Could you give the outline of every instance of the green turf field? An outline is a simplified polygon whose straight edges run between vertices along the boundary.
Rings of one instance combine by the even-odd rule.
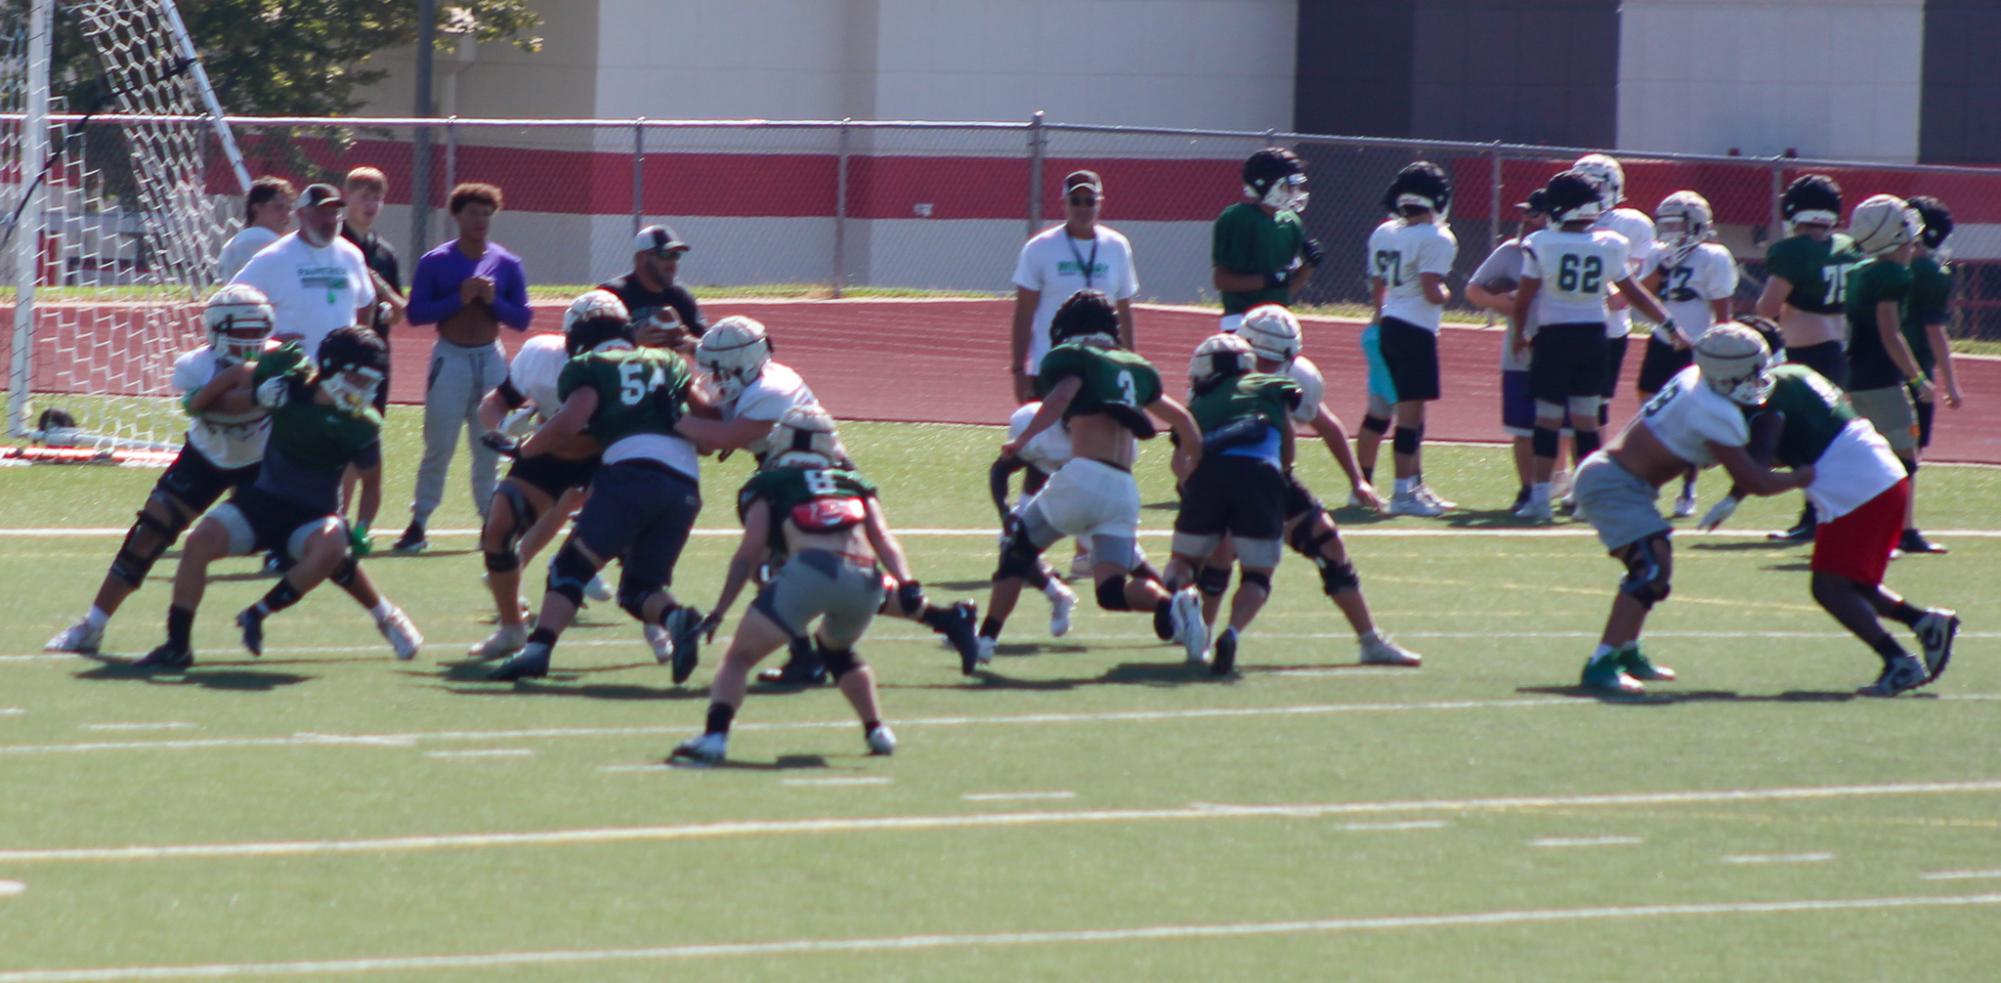
[[[25,527],[124,527],[158,472],[115,468],[0,468],[0,592],[11,610],[0,646],[0,980],[355,977],[392,980],[923,979],[1978,979],[2001,960],[2001,671],[1987,655],[2001,623],[2001,469],[1938,467],[1923,472],[1924,524],[1954,552],[1894,563],[1890,582],[1919,601],[1958,606],[1968,625],[1950,672],[1933,687],[1889,702],[1850,699],[1877,663],[1807,599],[1804,554],[1739,535],[1679,539],[1674,598],[1655,612],[1649,653],[1683,675],[1645,701],[1599,702],[1572,689],[1620,570],[1572,523],[1527,536],[1501,511],[1513,489],[1499,448],[1427,447],[1430,483],[1468,508],[1454,519],[1370,521],[1342,512],[1365,587],[1383,625],[1428,659],[1421,671],[1355,667],[1353,640],[1297,556],[1280,567],[1274,601],[1240,651],[1241,677],[1225,683],[1191,671],[1136,618],[1081,609],[1071,637],[1047,639],[1043,600],[1025,597],[991,673],[974,681],[908,622],[885,622],[864,646],[903,747],[875,760],[835,692],[754,693],[740,715],[729,768],[687,772],[658,764],[675,742],[700,730],[705,693],[672,686],[625,616],[600,605],[563,641],[552,678],[520,688],[490,684],[459,658],[490,626],[471,537],[441,535],[428,555],[368,562],[430,640],[416,663],[395,664],[364,614],[331,589],[271,620],[265,659],[243,655],[229,633],[231,615],[268,587],[245,560],[224,564],[196,629],[198,666],[183,677],[139,678],[82,658],[39,656],[41,642],[85,608],[118,539],[13,535]],[[983,479],[999,430],[855,424],[848,441],[901,527],[991,529]],[[982,534],[908,536],[915,566],[938,595],[984,597],[994,539]],[[161,639],[171,556],[111,626],[109,651],[137,656]],[[400,529],[418,445],[414,412],[393,413],[383,540]],[[734,540],[697,537],[676,578],[685,598],[708,605]],[[703,528],[723,528],[745,463],[709,466]],[[1741,533],[1784,525],[1797,502],[1751,502],[1732,523]],[[461,474],[434,529],[474,524]],[[1164,454],[1142,460],[1146,501],[1166,503]],[[1332,462],[1315,449],[1304,472],[1333,501]],[[1157,503],[1142,521],[1164,530],[1172,512]]]

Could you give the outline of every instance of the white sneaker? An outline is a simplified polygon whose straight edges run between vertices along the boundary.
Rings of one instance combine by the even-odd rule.
[[[1435,517],[1443,514],[1446,510],[1442,507],[1420,498],[1414,491],[1393,495],[1386,511],[1390,515],[1408,515],[1426,517]]]
[[[528,631],[525,626],[499,626],[487,639],[470,647],[467,656],[479,661],[488,661],[506,658],[521,650],[527,643]]]
[[[668,763],[685,765],[704,766],[719,764],[725,759],[727,748],[727,736],[720,734],[706,734],[683,742],[672,750],[668,758]]]
[[[1052,605],[1049,626],[1049,632],[1052,637],[1061,637],[1067,634],[1071,626],[1071,617],[1078,601],[1077,595],[1058,579],[1051,578],[1044,592]]]
[[[1675,500],[1672,514],[1674,518],[1686,518],[1695,515],[1698,505],[1697,498],[1692,489],[1685,491],[1677,496]]]
[[[982,636],[977,639],[977,651],[976,664],[985,665],[992,663],[997,647],[997,639]]]
[[[601,576],[595,576],[585,585],[584,592],[589,600],[602,603],[612,601],[615,595],[611,586],[605,583]]]
[[[1572,494],[1572,472],[1567,469],[1561,469],[1553,472],[1550,479],[1552,499],[1569,499]]]
[[[876,756],[888,756],[893,755],[897,747],[897,740],[893,732],[887,724],[877,725],[875,730],[867,735],[866,739],[870,754]]]
[[[1183,647],[1189,664],[1207,664],[1208,628],[1203,619],[1201,594],[1192,586],[1177,591],[1170,602],[1170,618],[1175,638]]]
[[[1380,631],[1361,637],[1359,662],[1366,665],[1416,667],[1421,665],[1423,657],[1400,646]]]
[[[1456,508],[1459,503],[1439,497],[1428,485],[1421,482],[1416,487],[1413,492],[1420,500],[1444,510],[1450,510]]]
[[[414,659],[421,649],[423,638],[414,624],[400,608],[392,608],[389,614],[378,623],[378,629],[391,644],[397,661],[409,661]]]
[[[1364,506],[1356,492],[1351,489],[1348,493],[1346,501],[1346,507],[1351,508],[1360,508]]]
[[[44,647],[44,652],[61,652],[88,655],[97,654],[103,637],[103,628],[91,624],[86,617],[77,621],[49,640]]]
[[[653,624],[642,624],[642,632],[658,664],[666,665],[672,661],[674,650],[671,633],[661,626]]]
[[[1529,501],[1514,512],[1516,518],[1531,522],[1544,523],[1553,521],[1554,515],[1549,500],[1532,495]]]

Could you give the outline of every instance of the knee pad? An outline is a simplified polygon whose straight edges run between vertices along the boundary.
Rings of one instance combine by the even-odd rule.
[[[1552,459],[1558,455],[1560,447],[1560,435],[1557,429],[1537,426],[1533,429],[1531,439],[1533,456]]]
[[[509,480],[503,480],[494,490],[492,497],[505,499],[510,504],[514,527],[505,538],[510,549],[514,548],[534,524],[539,515],[522,490]],[[488,518],[492,514],[489,505]]]
[[[634,589],[621,584],[616,596],[616,602],[620,608],[636,619],[646,621],[644,609],[646,601],[655,591]]]
[[[1125,595],[1127,579],[1125,575],[1118,575],[1096,583],[1096,600],[1101,608],[1108,611],[1126,611],[1131,609]]]
[[[1133,568],[1130,573],[1131,579],[1158,583],[1164,583],[1164,578],[1161,572],[1148,561],[1143,560]]]
[[[573,606],[582,606],[585,587],[596,574],[597,569],[579,546],[573,540],[566,542],[549,564],[546,588],[549,592],[558,594],[571,602]]]
[[[1344,559],[1340,562],[1319,561],[1318,568],[1323,584],[1324,591],[1330,598],[1348,591],[1359,590],[1360,586],[1358,574],[1352,562]]]
[[[1361,430],[1375,435],[1379,438],[1389,430],[1391,423],[1389,418],[1371,415],[1365,415],[1361,423]]]
[[[358,561],[350,554],[344,558],[330,573],[328,579],[339,587],[345,588],[352,585],[358,571]]]
[[[1323,510],[1316,509],[1313,513],[1296,523],[1286,537],[1287,544],[1297,552],[1309,558],[1315,558],[1324,544],[1335,537],[1336,533],[1332,529],[1323,528],[1318,521]]]
[[[496,551],[484,551],[484,557],[485,569],[492,573],[502,573],[518,570],[520,563],[520,558],[518,552],[511,548],[506,550]]]
[[[1014,579],[1026,579],[1032,575],[1038,565],[1042,550],[1035,546],[1023,527],[1019,523],[1002,548],[993,580]]]
[[[1629,573],[1620,581],[1619,591],[1635,599],[1645,608],[1650,609],[1657,602],[1667,599],[1671,591],[1671,584],[1667,569],[1659,561],[1658,547],[1664,537],[1656,535],[1648,537],[1629,547],[1622,558]]]
[[[1578,430],[1573,432],[1577,457],[1580,461],[1603,446],[1599,430]]]
[[[866,665],[851,649],[832,649],[816,644],[821,660],[831,678],[838,683],[846,674]]]
[[[1242,586],[1256,586],[1269,595],[1271,591],[1271,571],[1246,569],[1241,571],[1240,578]]]
[[[163,521],[141,510],[135,523],[128,532],[112,562],[110,574],[133,588],[139,587],[150,569],[186,528],[186,523],[173,519]]]
[[[1418,428],[1412,427],[1400,426],[1395,429],[1393,436],[1393,448],[1395,453],[1401,455],[1412,455],[1418,453],[1421,442],[1422,431]]]
[[[1229,567],[1221,567],[1203,566],[1197,574],[1195,581],[1198,590],[1205,596],[1220,597],[1228,590],[1231,572]]]

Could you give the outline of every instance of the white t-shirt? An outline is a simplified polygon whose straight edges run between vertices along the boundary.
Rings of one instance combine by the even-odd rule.
[[[1102,291],[1113,301],[1129,300],[1137,295],[1138,283],[1131,245],[1125,236],[1099,223],[1093,240],[1077,240],[1068,235],[1067,226],[1057,225],[1030,238],[1021,249],[1012,282],[1018,287],[1039,292],[1024,369],[1034,374],[1051,345],[1049,329],[1056,310],[1077,291],[1089,288]]]
[[[1574,232],[1545,228],[1529,235],[1523,242],[1522,278],[1539,279],[1537,305],[1538,325],[1608,323],[1607,301],[1617,280],[1627,274],[1629,246],[1623,235],[1596,229]]]
[[[557,333],[545,333],[529,337],[511,360],[508,377],[514,388],[531,402],[539,416],[545,421],[554,415],[561,406],[558,385],[560,374],[570,359],[564,335]]]
[[[1402,218],[1392,218],[1379,225],[1369,236],[1366,276],[1384,281],[1387,288],[1381,313],[1434,332],[1438,331],[1443,306],[1432,304],[1424,295],[1421,275],[1428,273],[1443,276],[1450,274],[1457,250],[1457,241],[1449,228],[1427,221],[1407,223]]]
[[[728,421],[743,419],[776,422],[793,406],[818,405],[815,395],[795,370],[776,362],[767,362],[756,379],[752,380],[732,403],[722,408],[723,418]],[[759,438],[744,448],[760,460],[770,451],[768,435]]]
[[[275,335],[298,335],[307,354],[314,355],[325,336],[338,328],[355,324],[356,308],[374,304],[376,292],[360,249],[337,235],[328,245],[313,247],[296,233],[288,234],[254,256],[231,281],[253,285],[266,294],[276,314]]]
[[[252,225],[244,228],[229,239],[222,248],[218,260],[218,282],[229,283],[255,254],[275,242],[281,237],[281,233],[259,225]]]
[[[1905,477],[1906,472],[1887,442],[1869,421],[1859,418],[1849,422],[1814,462],[1814,480],[1803,491],[1815,508],[1820,522],[1830,522],[1870,501]]]
[[[1637,281],[1641,277],[1655,248],[1655,224],[1644,212],[1624,206],[1601,214],[1591,227],[1593,231],[1603,230],[1618,233],[1626,239],[1629,245],[1627,274]],[[1606,324],[1607,337],[1617,338],[1631,333],[1631,313],[1628,307],[1610,311]],[[1554,320],[1545,323],[1559,323]]]
[[[1295,357],[1284,373],[1299,386],[1302,392],[1301,398],[1290,413],[1297,422],[1310,424],[1316,419],[1325,395],[1324,375],[1311,360],[1302,355]]]
[[[1712,302],[1732,296],[1737,288],[1738,278],[1736,263],[1727,248],[1712,242],[1703,242],[1678,259],[1673,251],[1663,248],[1658,249],[1649,257],[1647,277],[1658,271],[1662,276],[1659,297],[1690,345],[1699,340],[1713,323],[1714,313]],[[1657,326],[1652,336],[1669,343],[1671,333]]]
[[[1499,244],[1471,275],[1468,282],[1494,293],[1505,293],[1518,289],[1525,257],[1521,238],[1510,238]],[[1504,339],[1500,347],[1500,367],[1504,372],[1529,370],[1527,350],[1519,354]],[[1525,337],[1533,337],[1536,327],[1540,322],[1542,299],[1540,292],[1532,301],[1523,328]]]
[[[1689,366],[1672,378],[1655,397],[1646,404],[1634,422],[1643,424],[1675,455],[1699,469],[1716,463],[1707,445],[1710,441],[1725,446],[1746,446],[1749,440],[1748,423],[1740,407],[1708,385],[1702,378],[1699,366]]]
[[[266,409],[256,408],[243,414],[206,413],[190,416],[186,443],[218,468],[229,469],[244,467],[261,461],[270,432],[270,421]],[[176,360],[172,373],[172,384],[184,397],[206,385],[217,373],[214,350],[208,346],[184,354]]]
[[[1053,474],[1072,458],[1073,453],[1066,426],[1060,421],[1041,431],[1018,452],[1021,458],[1046,476]],[[1039,402],[1031,402],[1018,407],[1011,415],[1008,434],[1010,440],[1019,439],[1043,404]]]

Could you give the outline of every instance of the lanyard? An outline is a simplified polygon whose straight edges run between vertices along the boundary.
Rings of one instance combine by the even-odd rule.
[[[1093,243],[1088,263],[1075,244],[1076,239],[1065,230],[1063,237],[1075,260],[1081,266],[1087,289],[1092,288],[1096,257],[1098,253],[1099,241],[1095,234],[1092,239]]]

